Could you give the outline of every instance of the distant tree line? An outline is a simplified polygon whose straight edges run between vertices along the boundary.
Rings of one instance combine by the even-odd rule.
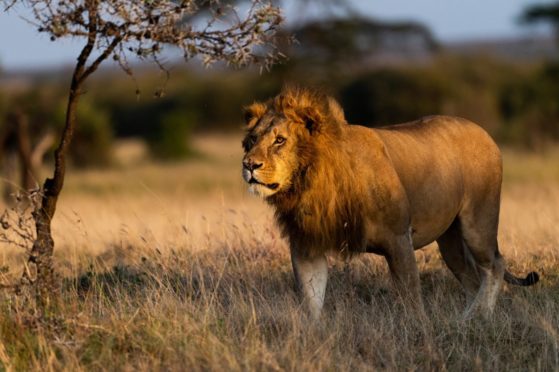
[[[109,92],[92,88],[77,112],[81,125],[77,130],[70,155],[74,166],[105,166],[111,164],[111,143],[116,138],[139,137],[145,140],[154,158],[169,159],[182,158],[192,153],[188,140],[194,131],[238,131],[241,127],[241,107],[257,99],[264,99],[276,93],[286,81],[322,86],[341,101],[350,122],[373,126],[385,125],[414,119],[424,115],[447,114],[462,116],[483,124],[500,142],[536,148],[545,142],[559,141],[559,65],[551,61],[537,66],[520,66],[501,61],[480,58],[440,55],[428,64],[417,67],[403,66],[384,66],[316,78],[312,73],[306,74],[300,64],[279,67],[266,75],[260,75],[256,72],[216,72],[201,74],[186,70],[177,72],[164,97],[155,99],[148,96],[139,99],[123,93],[132,89],[131,81],[108,74],[101,76],[91,84],[106,85],[110,80],[112,88]],[[35,144],[47,131],[57,131],[63,111],[63,97],[57,95],[57,86],[47,85],[37,86],[8,107],[20,107],[27,117]],[[14,113],[4,109],[5,122]]]
[[[257,71],[196,71],[185,68],[174,72],[172,79],[165,84],[165,95],[160,95],[162,80],[154,73],[143,75],[140,80],[145,81],[140,98],[129,92],[136,89],[132,81],[114,72],[107,72],[92,79],[91,88],[77,112],[79,121],[70,155],[74,166],[110,166],[112,142],[115,138],[138,137],[144,139],[153,157],[160,159],[174,159],[186,157],[193,153],[188,140],[194,131],[234,131],[240,128],[240,108],[253,100],[266,98],[276,93],[286,81],[321,86],[340,100],[351,122],[374,126],[400,122],[431,114],[451,114],[469,118],[482,124],[501,142],[535,148],[543,143],[559,141],[559,64],[555,61],[543,61],[539,64],[526,66],[481,56],[449,56],[425,26],[411,22],[383,22],[362,18],[333,18],[308,23],[277,35],[278,43],[289,60],[272,68],[270,73],[261,74]],[[0,93],[0,118],[14,117],[12,107],[24,114],[33,135],[30,142],[39,142],[46,132],[58,131],[64,118],[64,89],[51,79],[35,85],[30,90],[15,96]],[[549,21],[556,22],[556,5],[545,6],[535,5],[522,15],[524,22]],[[296,43],[281,43],[295,35]],[[410,57],[411,63],[401,63]],[[101,89],[110,84],[111,90]],[[395,56],[399,58],[395,63],[391,58]]]

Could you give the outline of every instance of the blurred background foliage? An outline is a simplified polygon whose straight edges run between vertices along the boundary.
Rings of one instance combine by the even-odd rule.
[[[72,163],[76,166],[106,166],[112,163],[112,144],[116,139],[137,138],[144,140],[152,157],[162,160],[172,160],[187,157],[193,154],[189,139],[195,133],[214,131],[225,132],[240,132],[242,128],[241,108],[255,100],[266,99],[276,94],[286,82],[321,87],[338,99],[346,111],[347,121],[373,127],[413,120],[425,115],[444,114],[466,117],[482,125],[501,143],[533,149],[540,149],[559,140],[559,64],[557,46],[551,53],[528,55],[519,45],[505,53],[487,52],[487,48],[447,46],[437,42],[427,26],[414,22],[386,22],[358,17],[334,17],[308,22],[284,31],[278,40],[289,60],[266,73],[254,70],[234,71],[219,67],[209,70],[177,62],[168,81],[162,72],[139,65],[134,67],[136,79],[131,79],[115,67],[103,69],[91,81],[78,113],[79,128],[72,146]],[[12,108],[19,107],[29,118],[32,136],[37,138],[46,131],[59,129],[62,122],[67,71],[47,71],[5,74],[0,71],[0,119],[6,117]],[[523,22],[548,22],[558,25],[555,6],[530,8],[520,17]],[[297,42],[288,44],[286,35],[294,35]]]
[[[101,167],[111,165],[112,153],[112,146],[114,137],[111,122],[111,117],[109,111],[99,106],[94,102],[87,98],[81,100],[77,110],[77,119],[79,124],[74,135],[70,155],[74,165],[81,167]],[[56,124],[57,128],[61,130],[60,126],[64,121],[64,116],[66,113],[66,106],[65,101],[61,100],[56,108],[52,122]]]

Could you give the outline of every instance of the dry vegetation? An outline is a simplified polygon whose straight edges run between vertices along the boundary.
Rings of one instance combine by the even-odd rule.
[[[322,323],[310,324],[296,297],[287,247],[274,225],[271,212],[263,202],[246,194],[240,175],[240,139],[210,137],[198,140],[197,146],[205,156],[193,162],[162,165],[137,163],[106,171],[75,172],[69,176],[54,225],[57,269],[64,277],[61,301],[46,322],[35,322],[23,299],[2,294],[0,306],[0,360],[5,369],[64,370],[161,370],[351,370],[355,369],[552,370],[559,369],[559,180],[559,151],[531,156],[505,150],[506,173],[502,209],[500,244],[511,271],[523,274],[533,269],[540,272],[543,280],[533,288],[509,287],[501,296],[494,318],[461,321],[464,299],[456,281],[442,263],[435,245],[416,253],[421,272],[423,293],[431,323],[420,324],[400,306],[392,292],[384,261],[374,256],[362,256],[349,263],[331,260],[331,274]],[[20,273],[23,256],[10,247],[2,247],[0,265],[8,265],[11,272]],[[118,152],[139,158],[137,148]]]

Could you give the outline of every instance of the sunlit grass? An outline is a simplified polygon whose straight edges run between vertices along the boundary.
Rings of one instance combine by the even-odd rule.
[[[509,287],[502,293],[493,319],[461,320],[465,302],[457,282],[443,264],[435,245],[416,253],[429,322],[421,323],[401,306],[392,289],[384,260],[368,254],[347,262],[330,259],[330,278],[323,317],[319,324],[311,324],[295,293],[288,250],[273,221],[272,213],[262,201],[247,195],[239,173],[240,139],[206,138],[198,141],[198,147],[208,155],[201,161],[170,164],[135,164],[106,171],[74,172],[69,178],[54,225],[57,270],[63,275],[62,295],[49,323],[35,323],[23,299],[3,295],[0,307],[0,361],[6,369],[75,370],[343,370],[554,370],[559,368],[559,179],[554,175],[553,156],[519,154],[505,150],[505,176],[499,244],[511,271],[520,275],[535,269],[543,276],[539,285],[529,288]],[[16,273],[20,272],[21,257],[6,248],[0,259]]]

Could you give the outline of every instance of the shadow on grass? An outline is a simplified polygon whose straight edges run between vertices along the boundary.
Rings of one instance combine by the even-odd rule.
[[[65,279],[64,290],[78,294],[79,298],[101,297],[115,302],[125,297],[135,302],[165,293],[183,302],[207,302],[209,297],[214,297],[219,304],[226,307],[232,306],[239,297],[253,298],[256,306],[282,298],[295,298],[297,290],[288,255],[284,251],[248,250],[225,248],[199,252],[171,252],[167,255],[156,254],[149,257],[142,256],[135,262],[124,262],[122,248],[114,248],[111,254],[95,258],[96,262],[76,277]],[[325,302],[326,309],[336,307],[336,302],[354,303],[366,306],[382,304],[390,305],[398,301],[392,287],[391,278],[385,267],[367,255],[345,264],[334,260],[329,270],[329,279]],[[445,268],[422,270],[421,275],[422,292],[427,303],[437,303],[438,294],[445,292],[454,303],[464,301],[458,284]]]

